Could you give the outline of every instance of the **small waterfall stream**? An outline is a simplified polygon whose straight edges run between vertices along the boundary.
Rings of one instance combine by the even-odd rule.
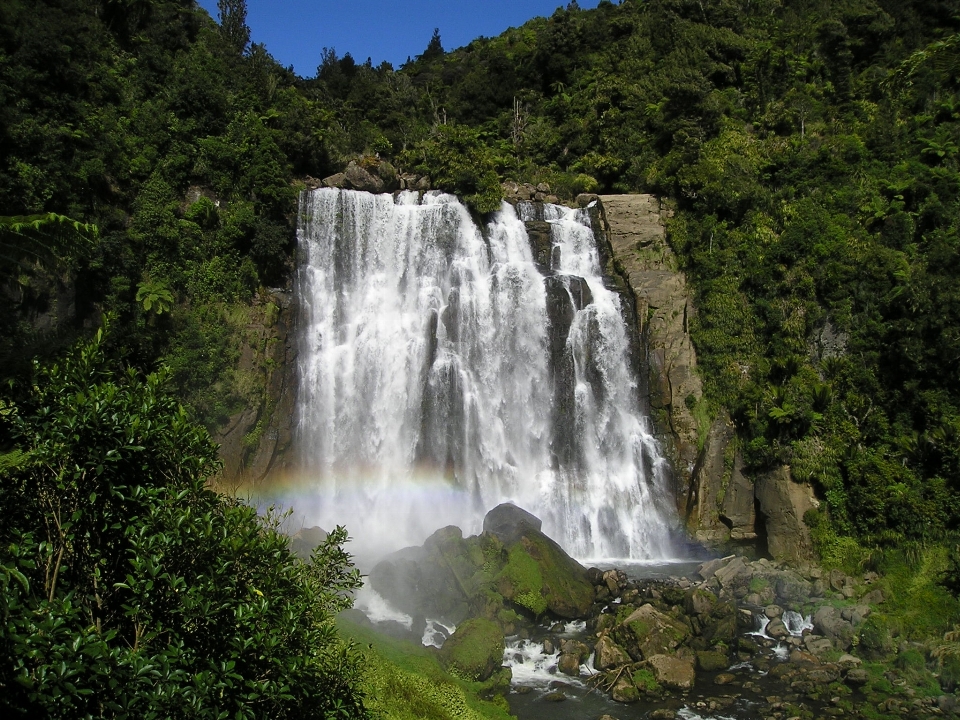
[[[300,380],[298,430],[306,487],[296,503],[308,523],[348,526],[358,553],[419,543],[439,526],[457,524],[468,534],[478,532],[484,512],[508,499],[542,517],[545,530],[576,557],[643,559],[669,557],[672,511],[666,488],[665,465],[641,407],[618,295],[604,286],[589,213],[550,205],[503,206],[482,232],[456,198],[438,193],[382,195],[323,188],[301,195],[297,291],[301,308]],[[539,213],[550,224],[554,266],[546,277],[537,269],[524,223]]]

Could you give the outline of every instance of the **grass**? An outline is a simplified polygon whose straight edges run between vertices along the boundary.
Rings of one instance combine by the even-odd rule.
[[[338,619],[338,628],[342,636],[355,641],[363,653],[364,685],[367,706],[373,717],[394,720],[515,720],[509,713],[505,699],[498,697],[491,701],[481,700],[476,696],[487,688],[486,684],[469,682],[456,678],[443,670],[434,652],[427,648],[380,635],[369,628]]]

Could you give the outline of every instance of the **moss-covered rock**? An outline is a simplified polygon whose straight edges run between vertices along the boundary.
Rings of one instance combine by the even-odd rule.
[[[659,611],[650,604],[646,604],[634,611],[624,619],[615,632],[615,637],[634,659],[639,660],[662,654],[670,653],[688,639],[690,631],[683,623]]]
[[[699,668],[704,671],[711,672],[722,670],[726,668],[729,664],[727,656],[723,653],[715,651],[701,651],[697,653],[697,664]]]
[[[504,640],[500,627],[492,621],[485,618],[473,618],[460,625],[453,634],[444,644],[440,652],[441,664],[451,673],[466,680],[477,681],[485,681],[501,668],[504,649]]]
[[[523,526],[519,539],[509,548],[507,562],[497,578],[497,590],[507,599],[537,616],[549,611],[556,616],[573,619],[588,616],[594,600],[595,590],[586,577],[586,569],[563,551],[558,544],[541,532],[529,526]]]

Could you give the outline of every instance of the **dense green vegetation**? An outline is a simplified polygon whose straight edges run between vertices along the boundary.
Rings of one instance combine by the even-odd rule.
[[[208,489],[206,480],[217,467],[216,448],[203,428],[194,424],[170,393],[164,374],[111,373],[101,331],[94,342],[80,346],[60,363],[36,370],[32,391],[17,402],[0,404],[0,422],[14,443],[0,458],[0,689],[0,705],[8,717],[281,718],[364,717],[357,653],[338,638],[332,616],[353,603],[347,593],[360,586],[360,578],[342,547],[347,532],[338,527],[305,563],[293,556],[276,517],[259,518],[255,509]]]
[[[211,444],[183,413],[215,430],[255,395],[235,372],[248,307],[259,294],[290,279],[297,191],[306,175],[320,178],[376,156],[462,196],[480,213],[498,207],[501,180],[546,182],[565,199],[585,191],[656,192],[676,206],[668,236],[697,294],[693,332],[708,397],[698,414],[730,410],[751,471],[789,463],[796,478],[813,481],[825,503],[809,522],[828,562],[850,565],[868,548],[913,547],[924,558],[920,600],[937,572],[953,590],[960,588],[960,552],[946,554],[960,530],[960,10],[949,0],[628,0],[583,12],[574,2],[547,17],[447,53],[436,35],[420,56],[399,70],[323,50],[315,78],[299,78],[249,41],[243,0],[222,1],[219,24],[188,0],[7,0],[0,9],[0,289],[11,311],[0,313],[0,375],[5,382],[0,426],[2,527],[4,653],[20,663],[3,667],[0,696],[29,709],[69,697],[62,714],[94,714],[94,703],[146,713],[187,713],[191,703],[230,710],[272,702],[308,715],[327,702],[313,689],[342,678],[349,712],[359,709],[353,676],[334,670],[339,651],[324,616],[337,605],[317,568],[339,562],[335,553],[312,567],[288,560],[284,541],[248,509],[202,489],[214,459]],[[37,372],[31,357],[51,358],[107,315],[113,315],[113,342]],[[253,627],[247,613],[270,588],[280,593],[269,628]],[[279,653],[254,660],[232,641],[251,637]],[[132,368],[129,375],[104,375],[101,364]],[[287,649],[313,647],[293,661]],[[188,405],[182,412],[162,386]],[[320,677],[310,688],[287,684]],[[171,563],[153,574],[160,554]],[[277,717],[289,710],[250,710]]]
[[[498,180],[547,181],[561,195],[590,190],[659,192],[677,203],[669,234],[698,295],[694,335],[712,408],[730,408],[754,470],[789,462],[798,478],[814,480],[827,501],[829,530],[870,544],[943,538],[960,525],[960,298],[957,290],[960,128],[960,15],[950,2],[721,0],[626,0],[583,12],[573,3],[555,14],[447,54],[435,36],[422,55],[401,69],[363,64],[329,49],[320,54],[316,78],[299,79],[247,40],[243,2],[225,3],[220,27],[188,2],[156,1],[136,4],[63,2],[3,5],[0,195],[7,216],[56,212],[100,227],[96,243],[65,256],[77,279],[77,311],[83,320],[106,308],[117,313],[126,361],[149,370],[162,360],[173,367],[176,387],[210,428],[219,425],[244,402],[229,376],[237,333],[231,305],[246,303],[264,285],[282,283],[290,268],[295,177],[330,174],[360,156],[388,158],[400,171],[431,175],[435,186],[458,192],[483,212],[499,201]],[[20,273],[21,314],[3,317],[7,367],[36,326],[24,323],[38,278]]]

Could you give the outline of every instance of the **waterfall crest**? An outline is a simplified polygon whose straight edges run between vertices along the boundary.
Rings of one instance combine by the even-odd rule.
[[[443,524],[458,524],[466,533],[478,531],[484,512],[509,499],[543,518],[545,531],[579,558],[662,558],[670,555],[671,504],[666,493],[665,465],[640,404],[618,295],[604,286],[588,213],[550,205],[503,205],[483,233],[455,197],[438,193],[386,195],[321,188],[301,197],[297,289],[301,310],[300,384],[297,426],[302,467],[311,492],[308,508],[302,495],[297,507],[320,525],[345,524],[360,544],[390,549],[419,542]],[[537,269],[523,220],[538,214],[550,224],[553,249],[550,273],[546,277]]]

